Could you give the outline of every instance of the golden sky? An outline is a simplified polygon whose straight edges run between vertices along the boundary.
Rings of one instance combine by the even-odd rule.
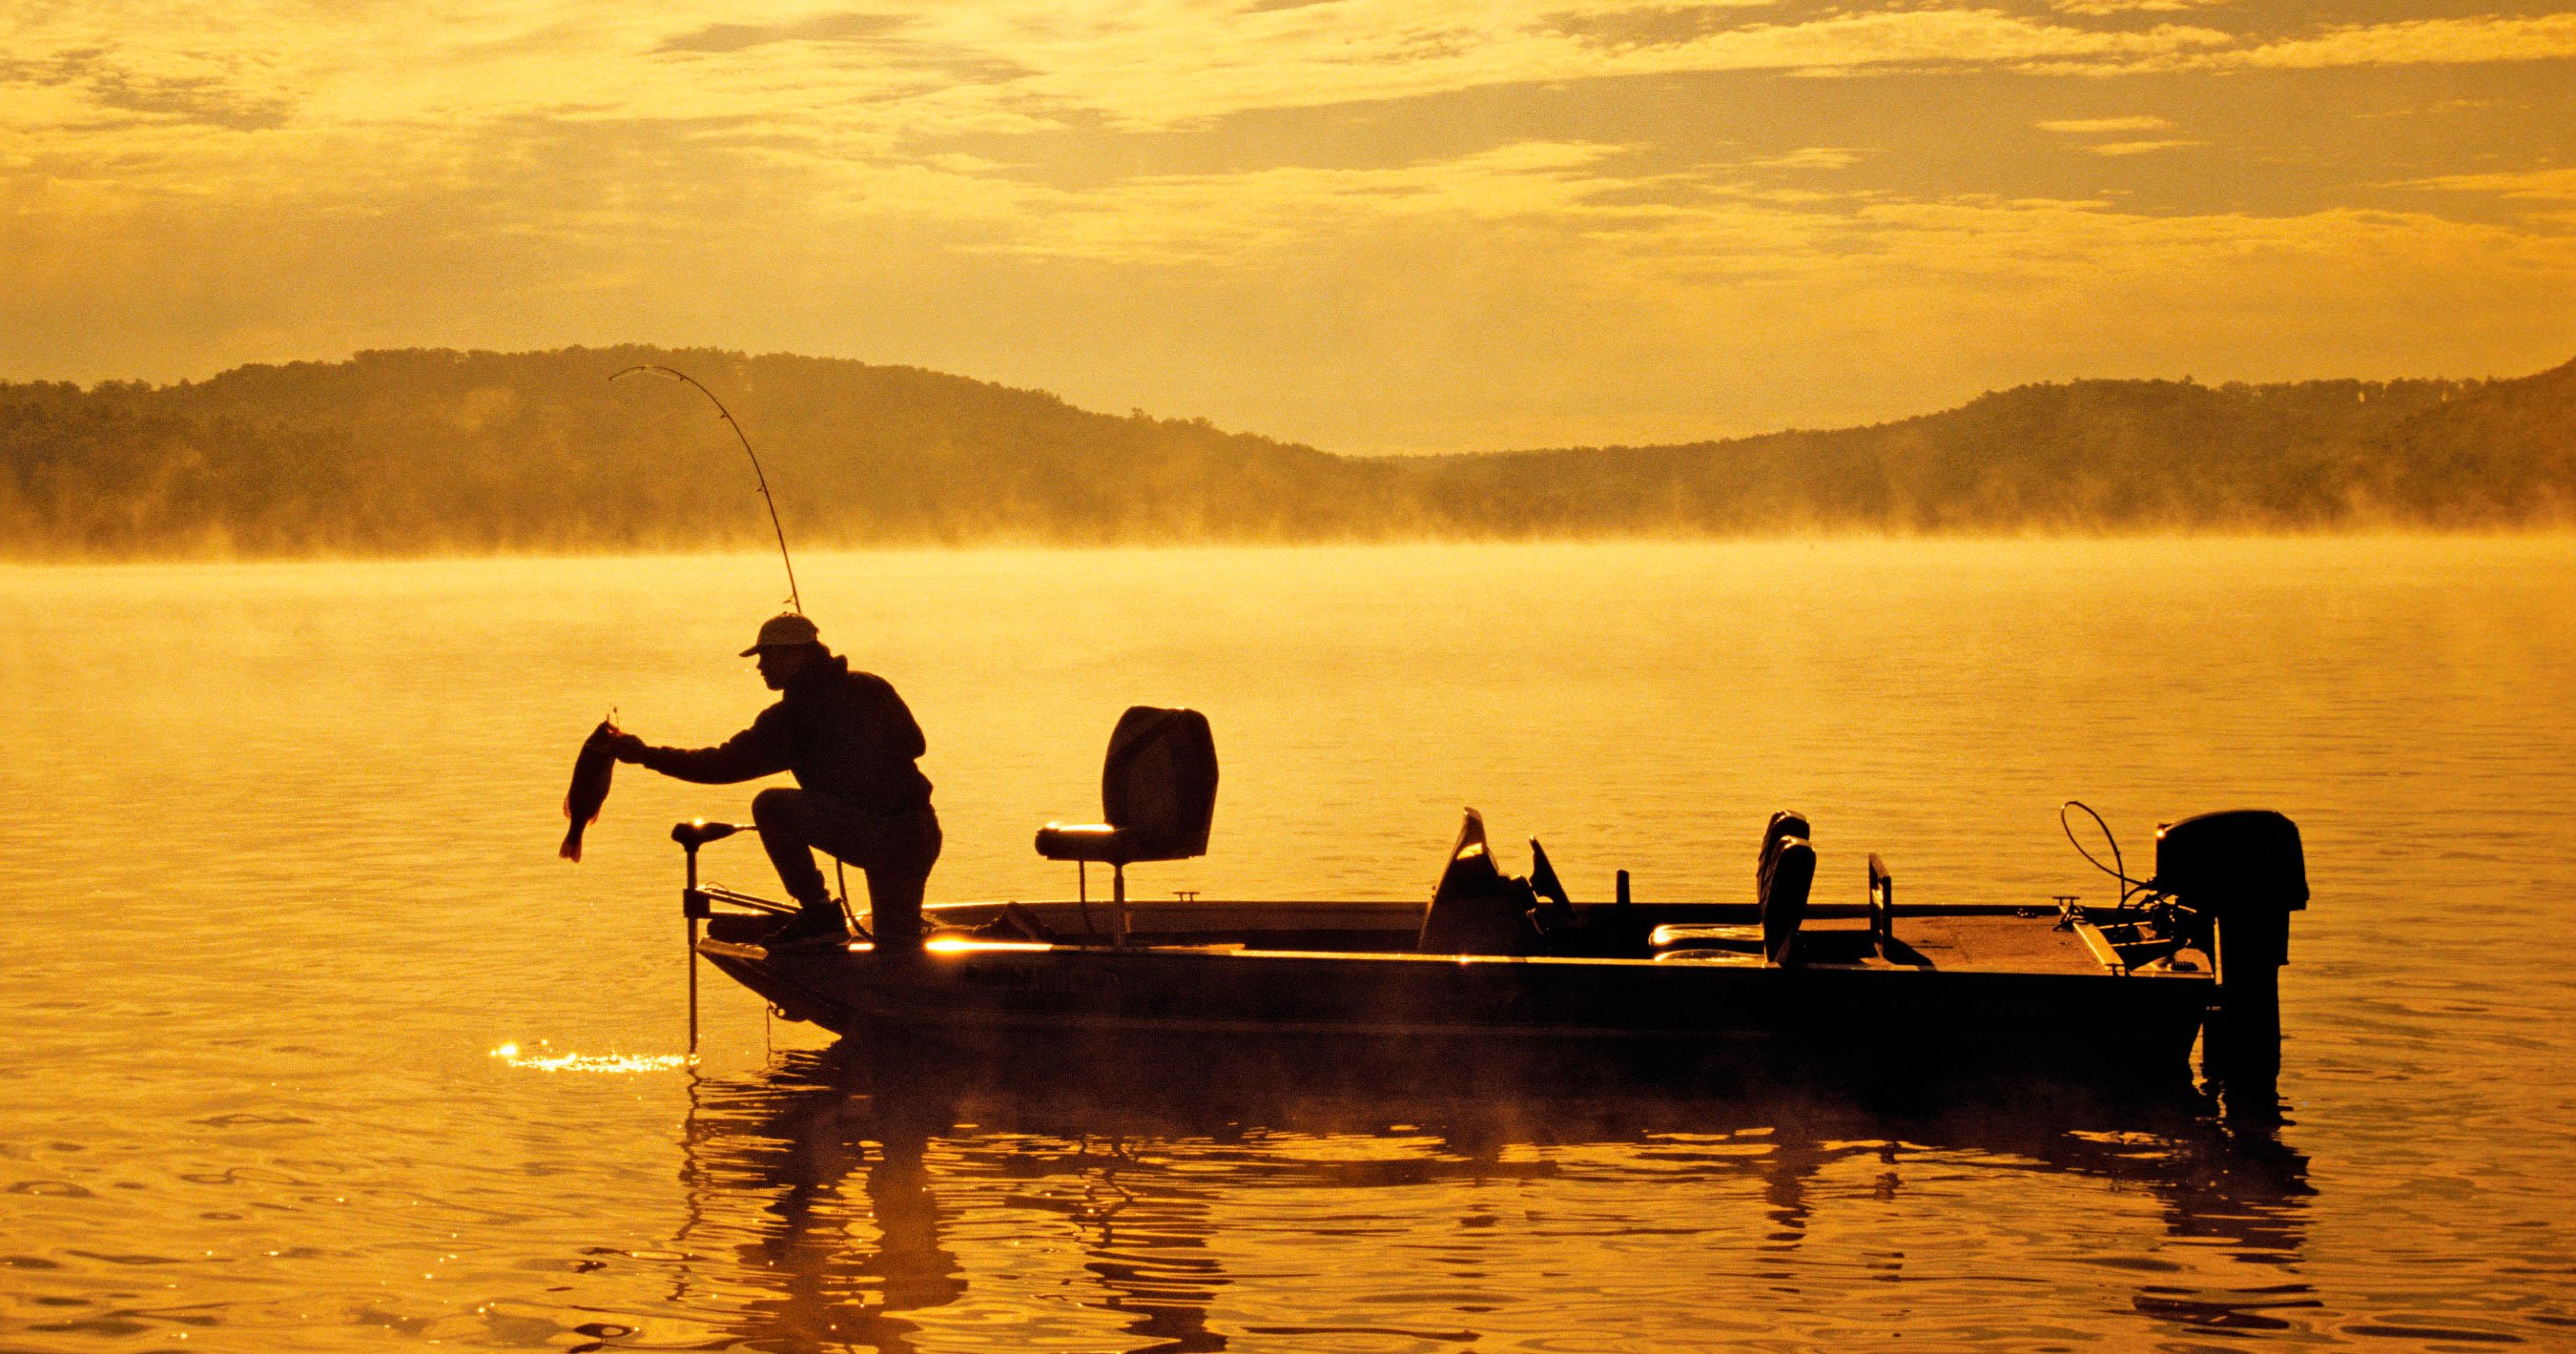
[[[849,356],[1050,389],[1083,406],[1194,417],[1352,452],[1677,440],[1904,416],[2022,381],[2090,376],[2516,375],[2576,357],[2576,9],[2418,0],[2021,0],[1825,5],[1796,0],[1594,5],[1574,0],[1152,0],[824,5],[14,0],[0,14],[0,379],[196,378],[241,362],[340,357],[366,347],[536,348],[629,341]]]

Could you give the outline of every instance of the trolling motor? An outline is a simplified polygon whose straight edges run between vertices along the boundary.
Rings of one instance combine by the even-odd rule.
[[[698,1016],[697,947],[701,923],[719,918],[714,905],[721,902],[773,917],[793,916],[797,908],[714,884],[700,885],[698,859],[701,847],[740,833],[758,834],[758,827],[699,818],[675,823],[669,837],[684,849],[687,869],[681,903],[687,929],[689,989],[689,1048],[694,1057],[698,1041]],[[847,915],[846,884],[844,880],[842,908]]]
[[[683,895],[683,913],[686,920],[689,1030],[689,1052],[694,1057],[698,1044],[699,1026],[698,957],[696,949],[701,921],[713,916],[710,898],[699,888],[698,853],[704,845],[730,836],[743,829],[739,825],[700,818],[676,823],[670,833],[672,840],[683,847],[686,858],[686,880]]]
[[[2185,930],[2214,958],[2217,998],[2202,1039],[2203,1074],[2211,1083],[2258,1097],[2268,1096],[2280,1065],[2279,969],[2286,964],[2289,913],[2305,909],[2310,898],[2299,828],[2285,815],[2266,810],[2233,810],[2198,815],[2159,826],[2155,875],[2145,888],[2173,898]]]

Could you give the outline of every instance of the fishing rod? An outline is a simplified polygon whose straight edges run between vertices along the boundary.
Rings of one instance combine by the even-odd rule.
[[[776,534],[791,593],[789,601],[795,613],[802,616],[801,600],[775,502],[760,463],[740,424],[716,395],[696,379],[674,368],[655,364],[641,364],[618,371],[607,378],[612,382],[625,376],[641,372],[676,380],[698,389],[713,404],[723,421],[731,428],[754,467],[759,491],[763,497]]]

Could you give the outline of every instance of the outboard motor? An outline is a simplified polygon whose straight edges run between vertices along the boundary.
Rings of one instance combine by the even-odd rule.
[[[2169,895],[2196,916],[2216,969],[2217,1004],[2203,1035],[2203,1075],[2220,1086],[2269,1104],[2280,1061],[2278,970],[2286,963],[2289,913],[2305,909],[2309,898],[2300,833],[2288,817],[2268,810],[2233,810],[2190,817],[2158,828],[2154,890]]]

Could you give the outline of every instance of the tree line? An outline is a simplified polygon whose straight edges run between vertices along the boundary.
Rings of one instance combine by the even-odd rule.
[[[1346,457],[1194,421],[1086,412],[1050,395],[911,368],[782,355],[624,347],[528,353],[376,350],[343,362],[245,366],[201,382],[0,383],[0,555],[21,558],[658,549],[761,544],[768,526],[737,450],[695,391],[607,375],[644,362],[683,368],[718,392],[756,439],[791,535],[799,544],[1109,543],[1728,534],[1801,530],[2018,531],[2523,527],[2576,519],[2576,362],[2527,378],[2204,386],[2188,381],[2082,381],[1991,392],[1958,408],[1886,424],[1667,446],[1594,447],[1405,458]]]

